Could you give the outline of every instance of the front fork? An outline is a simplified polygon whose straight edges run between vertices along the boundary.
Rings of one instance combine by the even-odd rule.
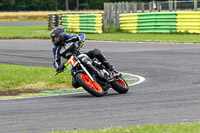
[[[95,81],[91,75],[87,70],[78,59],[78,62],[83,70],[89,77],[92,81],[93,83]]]
[[[91,75],[88,71],[83,65],[81,62],[81,61],[86,65],[87,65],[89,69],[93,70],[97,75],[100,75],[99,69],[98,71],[92,64],[92,62],[90,58],[85,54],[81,54],[78,56],[79,60],[78,61],[81,67],[89,77],[92,81],[95,81]]]

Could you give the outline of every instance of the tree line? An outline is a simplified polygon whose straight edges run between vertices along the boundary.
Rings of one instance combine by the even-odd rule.
[[[138,2],[149,2],[153,0],[150,0],[0,0],[0,11],[46,11],[65,10],[102,10],[103,8],[103,3],[106,2],[120,2],[124,1],[131,2],[133,1]],[[168,1],[166,0],[154,0],[155,1]]]

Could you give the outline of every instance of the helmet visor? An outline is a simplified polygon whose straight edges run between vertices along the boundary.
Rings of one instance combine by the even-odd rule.
[[[54,41],[59,41],[60,39],[59,35],[58,37],[57,35],[55,38],[54,36]]]

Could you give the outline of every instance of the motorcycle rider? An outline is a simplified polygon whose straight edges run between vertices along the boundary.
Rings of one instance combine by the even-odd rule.
[[[54,46],[53,47],[54,62],[54,66],[56,69],[56,70],[58,73],[63,71],[65,67],[63,62],[62,64],[61,61],[61,57],[66,58],[64,59],[69,59],[70,56],[75,52],[77,52],[77,48],[81,46],[85,40],[85,34],[81,34],[83,33],[77,35],[67,34],[64,28],[62,27],[56,27],[50,32],[51,40]],[[80,54],[84,53],[85,54],[92,59],[95,58],[97,58],[106,68],[108,70],[116,74],[117,75],[119,74],[114,68],[107,60],[103,55],[100,50],[96,49],[94,49],[87,52],[79,51],[82,52],[78,54]],[[97,72],[99,76],[104,76],[100,74],[102,73]],[[77,42],[75,41],[79,42],[77,44],[72,42]]]

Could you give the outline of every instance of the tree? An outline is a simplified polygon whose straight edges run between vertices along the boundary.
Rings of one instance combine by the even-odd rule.
[[[66,8],[66,10],[69,10],[69,1],[67,0],[65,0]]]
[[[79,0],[77,0],[77,10],[79,10]]]
[[[133,1],[144,2],[150,2],[154,0],[152,0],[0,0],[0,10],[3,11],[21,11],[26,10],[26,11],[30,10],[33,11],[56,10],[77,10],[82,9],[80,10],[89,9],[94,9],[103,10],[103,4],[106,2],[120,2],[125,1],[129,2]],[[156,1],[169,1],[167,0],[155,0]]]
[[[0,0],[0,9],[3,10],[12,10],[16,2],[15,0],[8,0],[10,1],[4,0]]]
[[[89,4],[87,2],[83,2],[85,3],[80,4],[80,9],[82,10],[87,9],[88,11],[89,7]]]
[[[15,10],[19,11],[22,10],[27,10],[27,7],[26,0],[16,0]]]
[[[91,9],[101,9],[102,11],[103,7],[104,2],[109,2],[112,0],[91,0],[89,3],[90,10]]]

